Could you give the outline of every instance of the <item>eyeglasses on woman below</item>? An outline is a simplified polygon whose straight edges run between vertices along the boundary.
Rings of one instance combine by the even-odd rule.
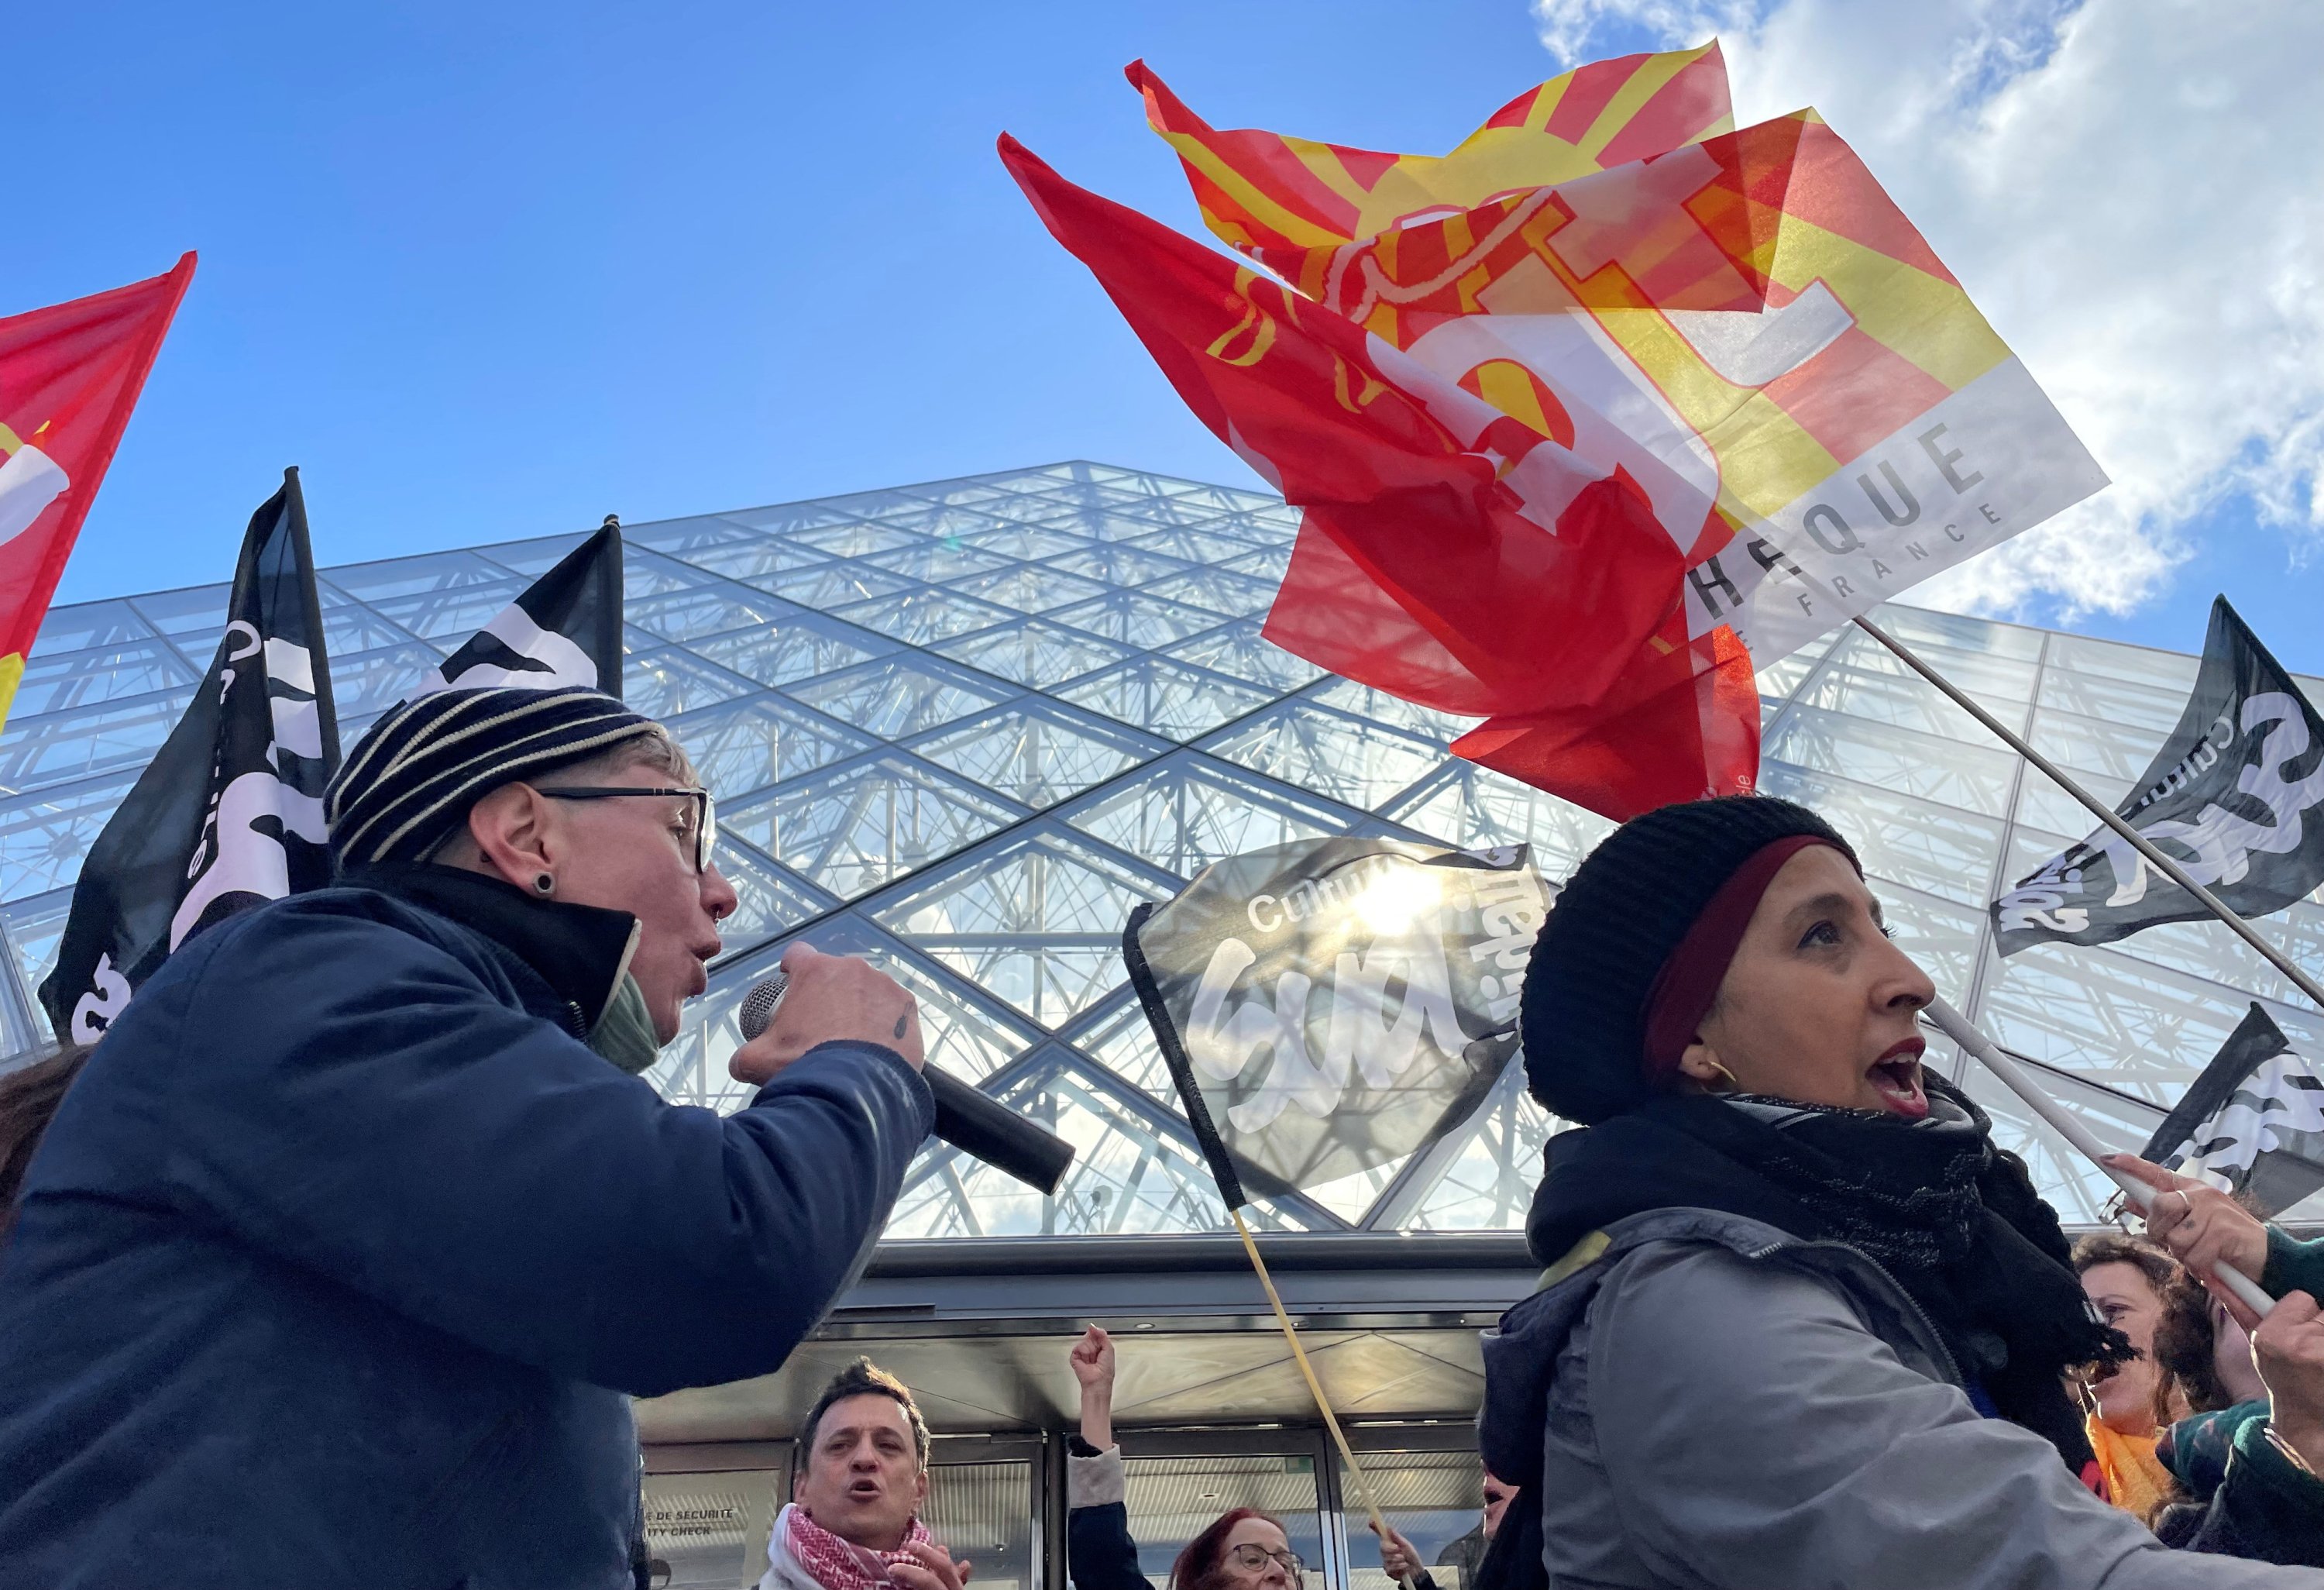
[[[1234,1546],[1227,1555],[1237,1566],[1248,1571],[1260,1571],[1270,1558],[1283,1567],[1287,1574],[1296,1579],[1304,1572],[1304,1561],[1296,1553],[1290,1550],[1273,1551],[1254,1543],[1246,1542]]]

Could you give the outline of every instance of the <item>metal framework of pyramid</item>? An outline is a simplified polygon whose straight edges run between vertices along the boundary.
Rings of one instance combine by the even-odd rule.
[[[1133,903],[1168,895],[1211,859],[1302,836],[1389,833],[1467,846],[1531,842],[1545,876],[1560,880],[1609,824],[1445,752],[1467,724],[1323,673],[1259,637],[1297,521],[1276,498],[1120,468],[1076,463],[628,527],[626,695],[671,726],[720,795],[722,862],[742,898],[710,989],[650,1078],[669,1099],[726,1110],[748,1095],[724,1075],[740,995],[794,936],[874,960],[918,994],[934,1058],[1072,1138],[1081,1156],[1054,1199],[936,1147],[915,1165],[889,1232],[895,1237],[1207,1231],[1226,1224],[1123,975],[1118,938]],[[1763,674],[1766,790],[1815,804],[1857,842],[1901,938],[1950,997],[2033,1061],[2107,1141],[2135,1148],[2257,996],[2297,1035],[2322,1038],[2262,962],[2218,928],[2183,923],[2103,949],[2049,948],[1995,958],[1982,902],[2090,826],[2069,801],[1925,684],[1852,633],[1779,662]],[[180,712],[223,628],[223,585],[56,608],[42,632],[0,745],[0,929],[9,946],[0,1018],[12,1050],[44,1037],[30,992],[48,969],[83,853]],[[1883,621],[2110,800],[2121,795],[2174,721],[2194,673],[2193,658],[1971,618],[1891,607]],[[326,569],[320,582],[345,743],[579,538],[576,534]],[[1411,1160],[1260,1209],[1276,1229],[1508,1229],[1521,1225],[1551,1121],[1526,1098],[1514,1067],[1474,1122]],[[2028,1127],[2014,1100],[1968,1078],[2069,1219],[2094,1220],[2108,1191]],[[2261,925],[2324,974],[2324,911],[2309,901]]]

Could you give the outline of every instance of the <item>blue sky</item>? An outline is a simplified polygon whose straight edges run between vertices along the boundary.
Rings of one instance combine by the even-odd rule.
[[[203,263],[59,595],[62,601],[224,578],[244,521],[290,462],[302,467],[319,559],[335,562],[588,526],[610,511],[633,522],[1081,457],[1245,485],[1250,474],[1188,416],[1088,277],[1047,238],[991,153],[1005,127],[1078,181],[1192,231],[1199,225],[1173,158],[1149,132],[1120,68],[1141,55],[1209,117],[1389,149],[1446,149],[1504,99],[1557,69],[1523,0],[1281,0],[1275,4],[774,6],[734,4],[329,6],[103,5],[39,8],[10,23],[11,240],[0,261],[0,313],[60,300],[160,272],[189,246]],[[2324,636],[2306,615],[2324,575],[2290,566],[2295,540],[2216,490],[2183,542],[2196,555],[2120,614],[2077,613],[2072,628],[2192,650],[2212,591],[2224,587],[2291,666],[2324,672]],[[1611,5],[1590,39],[1599,54],[1659,41]],[[2077,605],[2071,579],[2020,608],[2043,622]],[[1949,255],[1941,217],[1913,212]]]

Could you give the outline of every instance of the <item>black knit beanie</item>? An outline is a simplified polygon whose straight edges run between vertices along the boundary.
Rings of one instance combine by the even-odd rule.
[[[1655,1097],[1645,1067],[1645,1006],[1656,975],[1717,892],[1750,856],[1773,842],[1809,835],[1839,847],[1861,870],[1853,849],[1820,817],[1802,805],[1768,796],[1721,797],[1662,807],[1627,822],[1596,846],[1567,882],[1536,940],[1522,989],[1521,1033],[1529,1090],[1546,1108],[1567,1119],[1591,1125]]]

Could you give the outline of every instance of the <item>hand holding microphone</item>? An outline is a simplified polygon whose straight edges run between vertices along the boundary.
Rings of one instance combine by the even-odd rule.
[[[926,1066],[916,999],[891,978],[856,957],[825,955],[802,941],[787,948],[779,969],[751,988],[736,1015],[744,1043],[730,1061],[730,1075],[742,1081],[764,1084],[817,1044],[836,1040],[868,1041],[893,1049],[922,1074],[935,1097],[936,1137],[1046,1193],[1055,1193],[1075,1154],[1074,1146],[956,1077]]]

